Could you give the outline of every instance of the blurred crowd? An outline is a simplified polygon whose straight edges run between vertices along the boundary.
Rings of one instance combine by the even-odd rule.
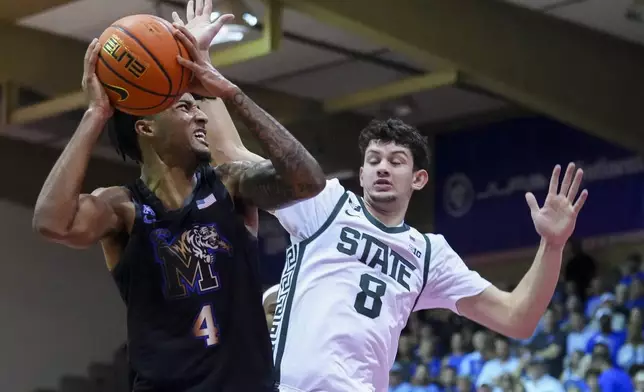
[[[549,307],[532,337],[524,341],[510,340],[452,313],[441,311],[434,311],[414,313],[400,339],[396,362],[391,370],[389,392],[591,392],[644,392],[644,348],[642,311],[644,307],[644,265],[639,254],[633,254],[612,273],[597,274],[595,261],[577,245],[572,244],[572,256],[567,263]]]

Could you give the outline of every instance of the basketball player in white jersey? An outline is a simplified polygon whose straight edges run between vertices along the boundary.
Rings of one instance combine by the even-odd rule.
[[[389,371],[394,361],[399,337],[412,311],[444,307],[506,336],[522,339],[531,336],[552,297],[559,274],[564,246],[574,229],[577,217],[588,195],[586,190],[579,193],[583,172],[570,163],[560,184],[560,166],[554,168],[546,200],[541,208],[532,193],[526,193],[526,200],[537,232],[542,239],[531,268],[512,292],[502,291],[468,268],[442,235],[423,234],[403,222],[413,192],[422,189],[428,181],[429,151],[425,140],[416,129],[399,120],[371,121],[360,134],[359,147],[364,161],[359,173],[363,196],[347,191],[336,179],[328,180],[325,189],[315,197],[273,212],[291,236],[292,246],[288,249],[286,262],[281,279],[271,333],[276,368],[279,374],[281,391],[328,392],[387,391]],[[233,160],[255,162],[264,159],[245,148],[232,124],[213,134],[213,158],[218,164]]]

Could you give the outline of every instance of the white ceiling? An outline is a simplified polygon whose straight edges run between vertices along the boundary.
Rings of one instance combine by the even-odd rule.
[[[638,22],[630,20],[625,16],[629,7],[632,7],[638,0],[505,0],[541,12],[546,12],[547,14],[586,26],[633,42],[644,45],[644,22]],[[644,16],[644,3],[640,2],[640,8]]]

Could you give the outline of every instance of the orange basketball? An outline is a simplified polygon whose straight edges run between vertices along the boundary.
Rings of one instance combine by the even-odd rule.
[[[192,75],[191,71],[181,66],[177,60],[177,54],[190,59],[185,46],[174,37],[172,25],[163,19],[150,15],[132,15],[118,20],[105,30],[99,39],[101,49],[96,69],[97,76],[102,83],[114,107],[126,113],[141,116],[156,114],[171,106],[186,90]]]

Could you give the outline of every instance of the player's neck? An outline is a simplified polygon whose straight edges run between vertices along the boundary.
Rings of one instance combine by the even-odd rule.
[[[370,214],[387,227],[396,227],[402,225],[407,210],[408,202],[394,201],[387,203],[379,203],[373,202],[367,197],[363,197],[365,206]]]
[[[141,168],[141,178],[146,185],[156,196],[163,204],[169,210],[181,208],[193,190],[195,185],[195,170],[188,170],[185,168],[168,166],[158,161],[156,164],[144,164]]]

